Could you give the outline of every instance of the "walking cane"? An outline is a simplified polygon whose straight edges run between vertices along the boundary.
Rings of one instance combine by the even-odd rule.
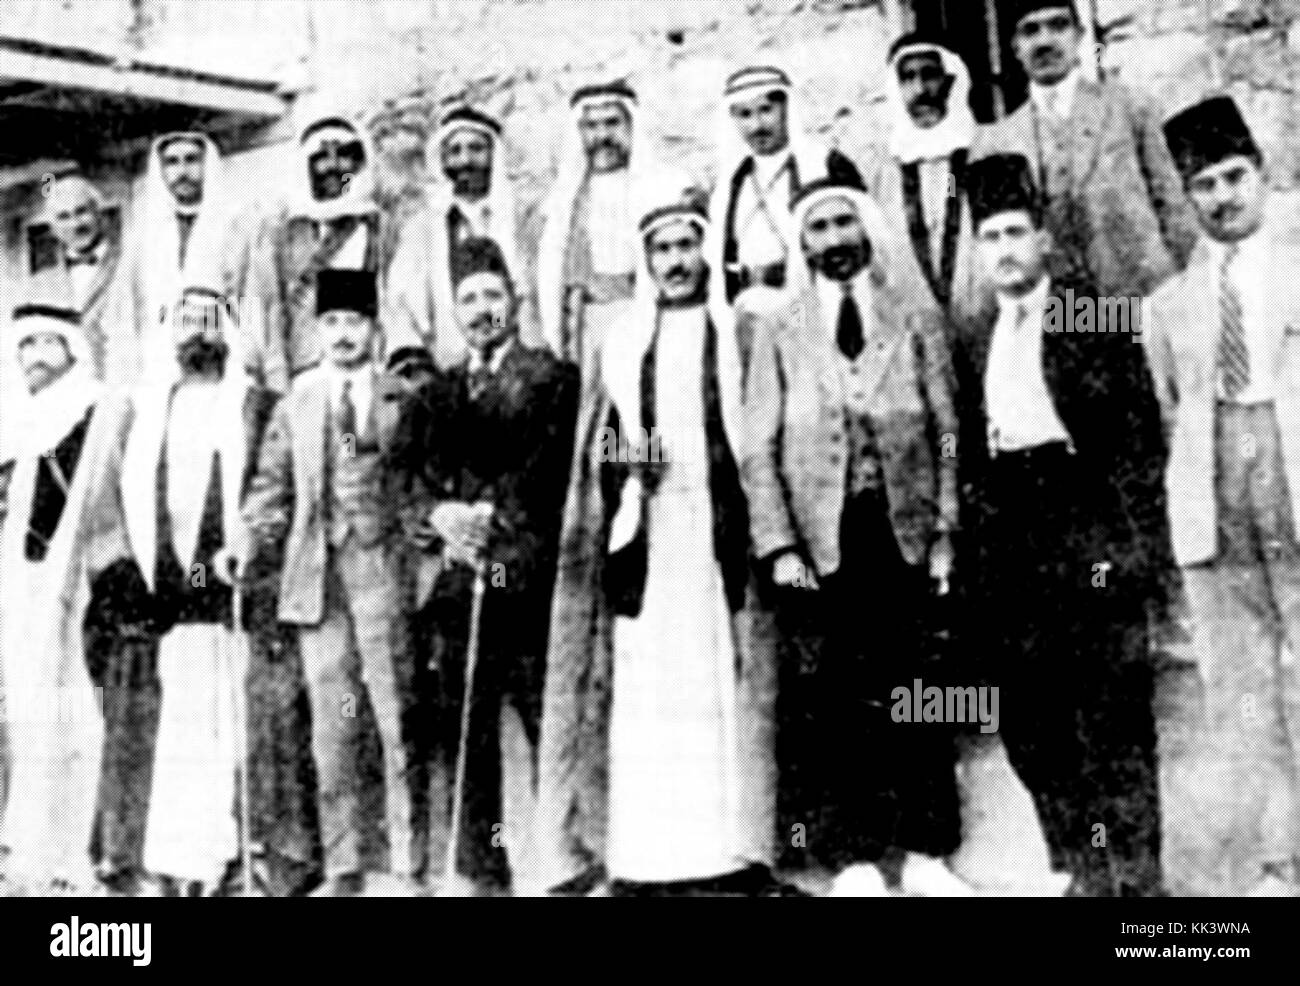
[[[239,739],[237,765],[237,797],[239,805],[238,833],[240,881],[240,897],[260,896],[255,889],[255,878],[252,865],[250,784],[248,776],[248,764],[252,753],[248,727],[247,688],[247,665],[237,659],[242,647],[247,652],[243,626],[243,601],[240,580],[236,577],[232,567],[231,577],[232,597],[232,628],[228,637],[227,652],[230,658],[235,726]],[[243,677],[237,674],[242,663],[246,667]]]
[[[481,556],[475,563],[468,639],[465,664],[462,707],[453,782],[451,824],[444,867],[443,896],[454,896],[458,881],[457,865],[460,837],[461,818],[463,811],[465,772],[475,673],[478,658],[481,614],[486,585],[486,561]]]

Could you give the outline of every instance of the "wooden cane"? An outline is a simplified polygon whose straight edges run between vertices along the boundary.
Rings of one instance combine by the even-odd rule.
[[[242,662],[238,661],[239,649],[246,644],[243,638],[243,602],[240,581],[232,567],[231,575],[232,599],[232,627],[228,640],[228,651],[230,658],[236,728],[239,735],[237,767],[237,795],[239,803],[238,833],[239,837],[239,862],[241,874],[241,897],[257,896],[252,862],[250,786],[248,775],[248,766],[251,753],[247,711],[246,676],[241,677],[237,673]]]
[[[444,870],[444,885],[451,886],[456,882],[461,818],[463,810],[465,774],[475,672],[478,659],[481,612],[486,586],[486,561],[480,557],[475,563],[471,605],[469,635],[467,644],[460,726],[453,782],[451,820]]]

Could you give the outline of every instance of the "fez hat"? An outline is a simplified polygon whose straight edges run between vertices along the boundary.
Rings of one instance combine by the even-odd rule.
[[[1186,181],[1201,170],[1233,156],[1241,155],[1253,159],[1257,165],[1262,163],[1262,155],[1236,103],[1227,95],[1208,99],[1181,112],[1169,120],[1164,127],[1165,138],[1174,161]]]
[[[494,273],[500,275],[513,286],[513,281],[504,255],[499,245],[492,239],[477,237],[470,237],[453,249],[450,263],[452,284],[455,288],[465,279],[478,273]]]
[[[969,165],[967,171],[967,184],[973,224],[977,227],[985,220],[998,213],[1023,210],[1029,212],[1036,222],[1041,221],[1041,203],[1028,161],[1024,156],[1016,154],[996,154],[977,160]]]
[[[1069,9],[1076,24],[1080,23],[1080,19],[1077,6],[1074,0],[1017,0],[1011,4],[1011,18],[1010,23],[1013,30],[1019,25],[1020,20],[1026,16],[1039,10],[1064,7]]]
[[[377,314],[377,291],[376,276],[373,272],[335,269],[322,269],[316,275],[316,300],[315,311],[318,316],[328,311],[341,310],[356,312],[374,320]]]

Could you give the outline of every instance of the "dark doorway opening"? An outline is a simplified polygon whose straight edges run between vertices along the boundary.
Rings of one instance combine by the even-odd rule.
[[[917,29],[944,33],[969,67],[972,77],[972,108],[980,123],[989,123],[1015,109],[1027,98],[1028,82],[1010,47],[1011,23],[1010,4],[996,0],[912,0]]]

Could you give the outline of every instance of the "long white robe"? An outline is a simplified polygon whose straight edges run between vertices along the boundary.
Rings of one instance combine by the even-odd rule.
[[[152,872],[213,885],[220,881],[228,863],[237,857],[235,778],[240,749],[237,716],[244,706],[236,701],[246,666],[242,637],[217,624],[178,624],[161,637],[158,655],[162,700],[144,852],[145,868]],[[218,440],[204,422],[223,407],[219,389],[191,386],[177,389],[171,403],[165,443],[168,466],[167,504],[172,521],[174,551],[179,559],[193,559]],[[231,465],[221,461],[222,481]]]
[[[612,878],[646,882],[667,882],[706,878],[734,872],[748,864],[738,818],[742,797],[737,730],[738,678],[736,648],[721,570],[714,556],[713,520],[702,392],[699,385],[705,335],[704,309],[664,312],[659,338],[656,369],[657,428],[667,468],[648,504],[648,563],[643,608],[637,618],[617,618],[614,627],[614,681],[611,726],[609,872]]]
[[[102,744],[100,701],[85,665],[81,624],[89,594],[84,567],[83,518],[87,500],[86,461],[79,462],[60,521],[45,558],[36,563],[25,558],[26,531],[41,453],[30,451],[18,456],[9,492],[9,509],[0,543],[0,681],[4,691],[3,716],[11,767],[8,798],[0,827],[0,843],[10,850],[4,869],[33,886],[56,877],[83,888],[95,885],[88,850],[92,830]],[[70,377],[54,386],[80,392],[69,397],[73,421],[93,398],[84,382]],[[65,437],[49,435],[50,449]]]

